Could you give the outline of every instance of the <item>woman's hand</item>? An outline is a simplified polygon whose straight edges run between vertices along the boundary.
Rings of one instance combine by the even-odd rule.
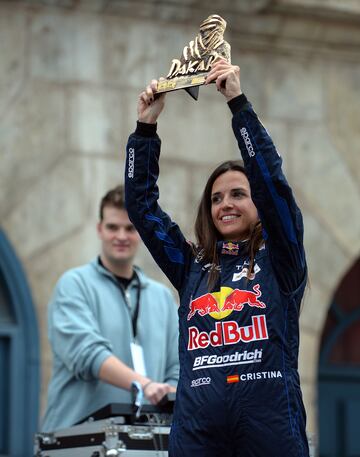
[[[219,59],[213,63],[211,70],[208,75],[206,79],[205,84],[209,84],[210,82],[215,81],[217,89],[224,95],[227,101],[229,101],[242,93],[240,83],[240,69],[238,66],[232,65],[223,59]]]
[[[163,109],[165,104],[165,93],[160,94],[155,97],[157,88],[158,80],[152,80],[151,82],[139,96],[137,109],[138,115],[138,120],[145,123],[154,124],[157,122],[158,117]]]

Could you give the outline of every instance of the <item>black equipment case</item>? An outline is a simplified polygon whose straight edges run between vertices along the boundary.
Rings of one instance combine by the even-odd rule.
[[[142,405],[140,417],[135,417],[133,405],[119,404],[110,404],[92,414],[80,423],[68,428],[49,433],[39,433],[35,435],[34,456],[39,457],[140,457],[167,457],[168,442],[174,401],[169,401],[162,406]]]

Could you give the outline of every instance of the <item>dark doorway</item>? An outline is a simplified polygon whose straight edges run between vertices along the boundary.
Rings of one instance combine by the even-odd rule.
[[[19,261],[2,230],[0,228],[0,457],[31,457],[33,453],[33,436],[38,424],[39,373],[39,344],[37,323],[35,312],[27,282]]]
[[[318,395],[319,415],[319,457],[360,457],[360,258],[342,280],[333,298],[322,334],[319,363]]]

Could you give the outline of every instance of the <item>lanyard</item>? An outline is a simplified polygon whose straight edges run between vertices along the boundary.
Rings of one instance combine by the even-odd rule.
[[[135,274],[137,281],[137,295],[135,308],[134,313],[132,317],[132,322],[133,330],[134,340],[136,340],[137,332],[137,322],[139,313],[140,303],[140,295],[141,287],[139,278],[137,274],[135,272]]]
[[[137,291],[135,307],[133,315],[131,317],[132,321],[133,334],[134,340],[136,340],[137,332],[137,323],[139,312],[140,304],[140,300],[141,286],[139,278],[136,272],[134,272],[134,274],[137,284]],[[127,306],[126,307],[131,316],[131,304],[130,299],[131,299],[130,292],[129,290],[129,294],[130,297],[127,301],[126,292],[124,286],[119,282],[118,283],[121,291],[123,295],[124,300]]]
[[[134,271],[134,276],[137,283],[137,289],[138,287],[137,294],[136,303],[134,313],[132,317],[132,321],[133,333],[134,340],[136,340],[137,330],[137,321],[139,312],[140,302],[140,295],[141,285],[139,277],[135,270]],[[123,296],[126,306],[127,309],[131,316],[131,301],[128,303],[126,296],[126,292],[125,288],[119,280],[117,278],[117,283]],[[101,266],[108,271],[109,271],[103,264],[99,255],[98,260],[98,261]],[[130,284],[129,282],[128,287]]]

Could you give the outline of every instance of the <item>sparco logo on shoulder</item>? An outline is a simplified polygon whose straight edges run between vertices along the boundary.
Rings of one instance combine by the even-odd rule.
[[[240,132],[243,139],[248,153],[250,157],[251,157],[255,156],[255,152],[249,136],[247,129],[244,127],[240,129]]]
[[[135,153],[134,148],[129,148],[128,155],[128,178],[133,178],[134,176],[134,159]]]

